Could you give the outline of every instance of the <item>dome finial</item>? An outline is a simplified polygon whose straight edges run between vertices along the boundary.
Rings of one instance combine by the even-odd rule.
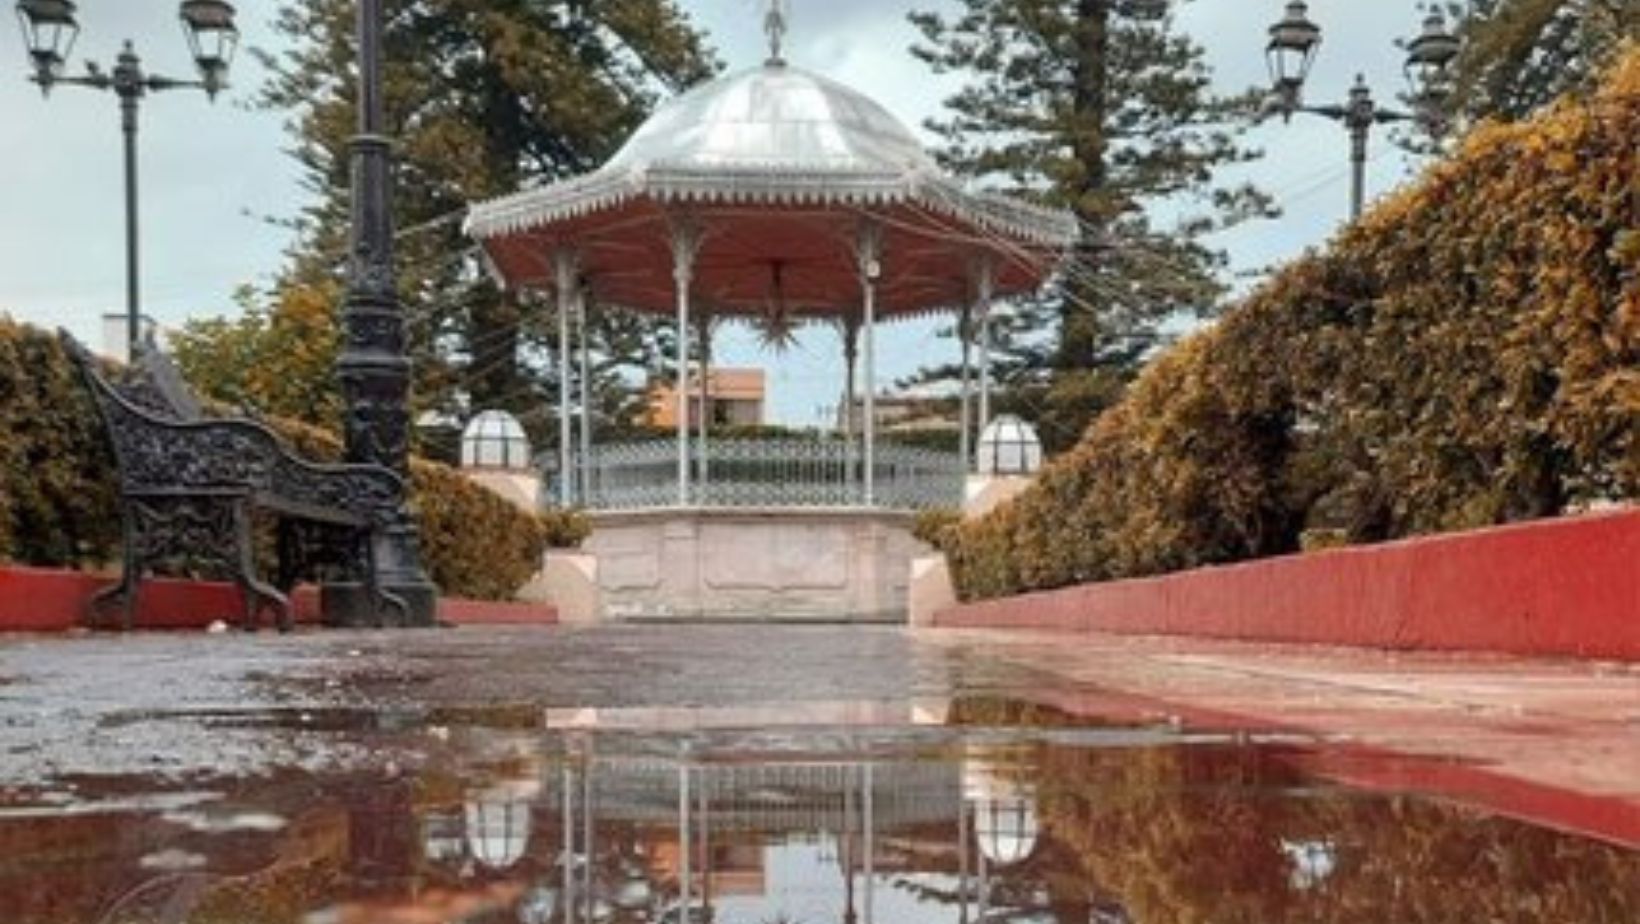
[[[770,55],[766,63],[773,66],[784,65],[783,48],[785,36],[788,30],[788,14],[785,0],[769,0],[767,13],[765,19],[764,28],[769,37]]]

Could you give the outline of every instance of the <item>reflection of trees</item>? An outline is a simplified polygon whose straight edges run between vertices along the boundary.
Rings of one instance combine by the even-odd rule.
[[[1640,921],[1640,856],[1621,849],[1414,797],[1377,798],[1359,793],[1309,786],[1292,764],[1291,753],[1248,746],[1110,751],[1043,748],[1037,762],[1044,828],[1072,849],[1087,879],[1111,890],[1139,921],[1220,924],[1227,922],[1329,921],[1339,924],[1452,924],[1482,921],[1492,924],[1599,924]],[[1316,877],[1297,876],[1289,847],[1299,843],[1330,844],[1332,866]]]
[[[1178,924],[1270,924],[1325,921],[1340,924],[1614,924],[1640,921],[1640,853],[1415,796],[1384,796],[1336,788],[1306,777],[1292,749],[1243,745],[1108,749],[1038,745],[1016,757],[1010,769],[1029,781],[1037,794],[1045,845],[1063,846],[1063,857],[1041,856],[1022,870],[1043,882],[1059,882],[1064,896],[1079,888],[1100,907],[1121,906],[1138,922]],[[956,725],[1064,727],[1090,724],[1054,708],[987,698],[955,703],[952,714]]]
[[[1640,853],[1500,819],[1483,817],[1468,809],[1404,797],[1380,801],[1330,797],[1309,806],[1315,825],[1331,830],[1338,846],[1338,869],[1309,901],[1325,919],[1349,923],[1389,920],[1414,924],[1479,921],[1495,924],[1541,924],[1545,922],[1604,924],[1640,921]]]
[[[1118,898],[1137,921],[1197,923],[1282,921],[1290,906],[1287,859],[1282,847],[1283,831],[1291,829],[1289,802],[1269,795],[1269,788],[1290,785],[1294,780],[1244,748],[1229,752],[1201,749],[1090,750],[1043,748],[1037,759],[1043,826],[1070,849],[1083,876]]]

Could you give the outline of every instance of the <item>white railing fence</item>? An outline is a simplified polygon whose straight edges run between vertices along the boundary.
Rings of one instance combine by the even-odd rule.
[[[710,440],[703,457],[699,444],[692,447],[690,504],[704,507],[843,507],[864,505],[864,465],[860,448],[836,439],[725,439]],[[590,510],[629,510],[677,505],[677,444],[667,439],[599,445],[575,460],[571,503]],[[961,506],[966,468],[960,454],[880,442],[876,451],[874,508],[914,510]]]

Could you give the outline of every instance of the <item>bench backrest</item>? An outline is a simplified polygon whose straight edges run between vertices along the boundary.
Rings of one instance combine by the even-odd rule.
[[[200,402],[186,383],[180,371],[166,353],[151,341],[139,345],[133,365],[133,383],[122,388],[128,399],[132,399],[131,391],[143,391],[161,407],[149,410],[162,410],[165,416],[182,421],[200,420],[205,416]]]
[[[65,333],[63,341],[80,366],[83,375],[96,378],[131,404],[160,419],[182,422],[190,422],[206,419],[201,403],[187,385],[178,369],[167,354],[151,341],[138,344],[132,363],[107,376],[102,375],[85,349]]]

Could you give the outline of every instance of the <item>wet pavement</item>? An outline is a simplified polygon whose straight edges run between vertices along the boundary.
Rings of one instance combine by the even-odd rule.
[[[1143,639],[717,626],[569,631],[478,629],[413,634],[191,635],[0,640],[0,923],[27,924],[462,922],[654,922],[935,924],[939,922],[1640,922],[1640,673],[1631,665],[1563,664]]]

